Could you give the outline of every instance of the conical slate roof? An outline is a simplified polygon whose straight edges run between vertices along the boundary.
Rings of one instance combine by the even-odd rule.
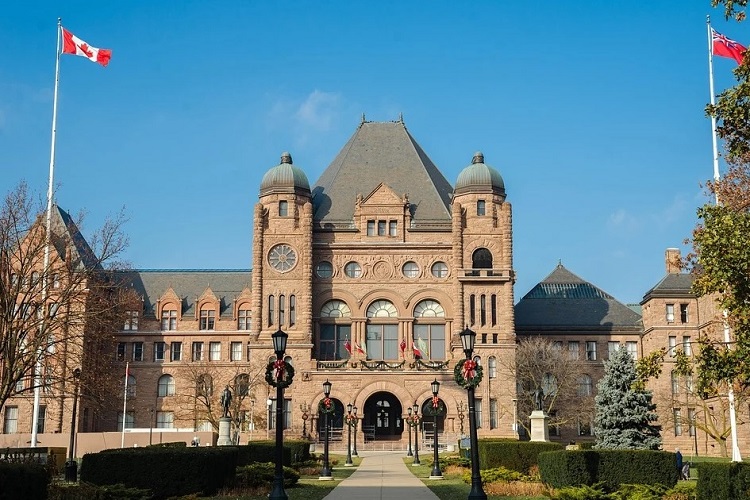
[[[562,264],[558,265],[553,272],[526,294],[516,305],[515,310],[516,330],[555,329],[589,329],[602,330],[640,328],[641,316],[637,313],[602,290],[577,276],[565,268]]]
[[[402,121],[392,122],[367,122],[363,121],[354,134],[316,182],[313,191],[314,220],[323,223],[350,223],[353,219],[355,203],[358,193],[366,197],[381,183],[385,184],[398,194],[406,194],[411,205],[412,217],[415,223],[426,221],[450,221],[450,202],[453,189],[451,185],[409,133]]]

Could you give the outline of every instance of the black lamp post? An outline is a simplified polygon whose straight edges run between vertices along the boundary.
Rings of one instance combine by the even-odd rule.
[[[287,500],[288,497],[284,489],[283,464],[283,419],[284,389],[280,383],[277,387],[275,421],[276,426],[275,443],[276,458],[275,463],[275,473],[271,492],[269,498],[273,500]],[[275,354],[278,362],[283,360],[288,338],[288,334],[280,329],[271,335]]]
[[[357,410],[358,410],[356,406],[354,406],[353,409],[353,414],[355,419],[354,424],[354,444],[352,454],[354,456],[358,456],[357,447],[357,431],[358,423]]]
[[[407,411],[408,417],[407,421],[409,429],[408,433],[409,441],[408,439],[407,457],[413,456],[412,450],[411,439],[411,424],[412,408],[408,406]]]
[[[351,452],[351,431],[352,427],[351,422],[353,405],[350,402],[347,406],[347,441],[347,456],[345,464],[347,466],[352,466],[353,464]]]
[[[77,405],[81,372],[81,368],[75,368],[72,373],[74,381],[74,392],[72,409],[72,413],[68,461],[65,466],[65,477],[66,481],[73,482],[77,482],[77,462],[74,457],[75,442],[76,434],[76,419]]]
[[[320,478],[332,478],[329,462],[329,414],[326,410],[324,413],[324,458],[323,469],[322,467]],[[327,380],[323,384],[323,389],[326,400],[330,396],[332,384]]]
[[[471,481],[471,489],[468,498],[470,500],[487,500],[487,496],[483,489],[482,484],[479,464],[478,443],[474,387],[467,387],[468,399],[468,407],[470,434]],[[476,338],[476,333],[467,327],[459,333],[461,340],[463,349],[467,361],[471,360]]]
[[[419,421],[419,407],[416,403],[412,406],[412,410],[414,415],[415,423],[414,427],[415,431],[414,448],[414,457],[412,465],[421,465],[418,453],[419,446],[418,445]]]
[[[433,395],[433,427],[434,425],[433,432],[434,436],[433,447],[434,451],[433,458],[433,467],[431,473],[432,478],[442,477],[442,474],[439,463],[438,448],[438,414],[440,411],[440,404],[437,398],[439,390],[440,384],[436,379],[431,383],[431,387]]]

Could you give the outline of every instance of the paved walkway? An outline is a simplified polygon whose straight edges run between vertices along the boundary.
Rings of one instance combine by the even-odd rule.
[[[403,460],[404,452],[360,452],[360,456],[365,456],[357,469],[352,475],[340,482],[324,500],[379,500],[383,499],[396,500],[404,499],[415,500],[438,500],[438,498],[422,481],[412,474]]]

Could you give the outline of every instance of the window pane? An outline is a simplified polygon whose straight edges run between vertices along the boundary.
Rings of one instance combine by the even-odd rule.
[[[384,331],[384,352],[383,359],[395,360],[398,359],[398,342],[397,325],[383,325]]]
[[[366,348],[369,359],[383,359],[382,330],[382,325],[367,325],[366,336]]]

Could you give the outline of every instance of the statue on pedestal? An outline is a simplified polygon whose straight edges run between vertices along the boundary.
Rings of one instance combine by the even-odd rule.
[[[534,403],[534,409],[537,411],[543,411],[543,407],[544,391],[539,385],[533,393]]]
[[[228,385],[227,385],[223,391],[221,395],[220,402],[223,410],[222,417],[229,417],[229,410],[232,399],[232,395]]]

